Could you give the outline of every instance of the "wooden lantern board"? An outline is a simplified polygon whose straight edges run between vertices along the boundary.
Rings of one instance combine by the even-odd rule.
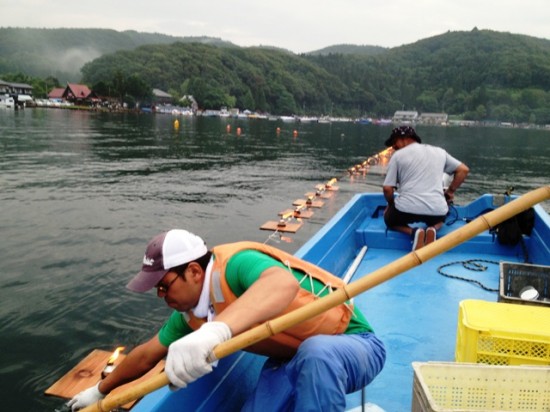
[[[101,378],[101,373],[106,365],[112,353],[103,350],[95,349],[77,364],[77,365],[45,391],[45,395],[55,396],[67,399],[70,399],[77,394],[86,389],[95,385]],[[120,392],[137,383],[144,381],[161,372],[164,368],[164,360],[161,360],[153,369],[139,379],[121,386],[110,392],[113,394]],[[120,353],[115,363],[115,367],[124,359],[126,355]],[[123,409],[129,409],[135,404],[135,400],[124,405]]]
[[[287,222],[285,226],[279,226],[279,222],[277,221],[269,221],[265,223],[259,228],[262,230],[269,230],[274,231],[285,232],[296,233],[299,228],[303,225],[303,222],[292,223],[288,223]]]
[[[307,205],[307,200],[303,199],[297,199],[299,200],[295,200],[293,203],[294,206],[301,206],[305,204],[309,207],[320,208],[324,205],[324,201],[312,200],[311,204]]]
[[[313,212],[309,210],[300,210],[300,212],[294,217],[307,219],[312,217],[314,213],[315,212]],[[294,215],[294,210],[292,209],[288,209],[278,213],[279,216],[290,214],[290,215]]]
[[[333,192],[322,192],[319,197],[325,199],[331,198],[333,196]],[[316,193],[311,192],[304,195],[307,197],[315,197],[316,195]]]

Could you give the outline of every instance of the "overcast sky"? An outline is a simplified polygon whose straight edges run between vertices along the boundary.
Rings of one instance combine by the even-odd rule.
[[[0,27],[75,28],[110,28],[118,31],[133,30],[144,32],[155,32],[177,36],[204,36],[217,37],[242,46],[268,45],[284,48],[297,53],[312,51],[336,44],[375,45],[387,47],[398,46],[450,31],[471,31],[474,27],[550,39],[550,0],[309,0],[258,0],[254,1],[234,0],[155,0],[151,1],[133,0],[0,0]]]

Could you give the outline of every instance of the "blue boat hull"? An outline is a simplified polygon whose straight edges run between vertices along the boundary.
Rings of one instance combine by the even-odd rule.
[[[411,363],[415,361],[454,361],[459,301],[467,299],[498,301],[498,292],[485,290],[471,283],[441,276],[437,270],[442,265],[474,259],[497,262],[503,261],[523,262],[523,252],[520,245],[514,247],[501,245],[492,233],[485,231],[467,242],[364,293],[355,299],[355,304],[361,308],[386,346],[388,355],[384,370],[366,390],[366,400],[389,412],[411,410],[413,375]],[[386,203],[381,194],[362,194],[356,196],[295,254],[300,257],[313,262],[342,277],[360,248],[367,245],[368,249],[361,262],[352,281],[388,264],[410,252],[411,239],[398,232],[387,231],[382,216]],[[535,227],[530,237],[525,240],[531,262],[542,265],[550,265],[550,220],[548,215],[540,206],[536,206]],[[493,210],[501,200],[490,195],[485,195],[468,205],[451,210],[446,224],[437,235],[442,236],[465,225],[469,221],[488,211]],[[459,276],[476,279],[493,290],[499,287],[499,265],[484,262],[489,269],[482,273],[472,272],[459,266],[451,266],[448,270]],[[348,407],[353,408],[361,404],[360,394],[350,394],[348,398]]]
[[[491,231],[485,231],[466,242],[354,298],[355,304],[360,307],[387,348],[387,362],[381,374],[366,389],[366,394],[359,392],[347,396],[347,410],[360,409],[365,401],[389,412],[410,410],[412,401],[413,371],[411,363],[415,361],[454,361],[459,301],[467,299],[498,301],[498,293],[463,280],[445,277],[438,273],[438,268],[447,265],[446,270],[459,277],[473,278],[489,289],[499,289],[499,261],[524,262],[524,252],[521,246],[502,246]],[[366,253],[359,262],[352,281],[357,280],[409,253],[411,248],[411,239],[403,234],[386,230],[382,215],[386,202],[381,194],[361,194],[356,196],[329,221],[324,227],[296,252],[297,256],[314,263],[341,277],[345,275],[359,253],[366,246]],[[134,407],[132,411],[238,411],[253,387],[265,358],[240,352],[222,360],[214,372],[180,391],[172,392],[165,388],[147,396]],[[536,206],[535,226],[530,236],[525,238],[525,244],[531,263],[550,266],[550,218],[541,206]],[[503,201],[501,196],[484,195],[468,205],[454,207],[438,236],[442,236],[465,225],[469,221],[497,207]],[[488,269],[482,272],[473,272],[453,262],[480,260]]]

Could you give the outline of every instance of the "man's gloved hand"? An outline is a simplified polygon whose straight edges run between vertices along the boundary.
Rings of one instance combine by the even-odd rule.
[[[168,354],[165,366],[165,372],[172,385],[181,388],[194,381],[200,377],[212,371],[212,365],[208,362],[208,357],[212,352],[213,348],[222,342],[229,340],[232,336],[231,330],[226,323],[213,321],[205,323],[196,331],[172,343],[169,347]]]
[[[74,396],[71,400],[67,402],[67,406],[70,407],[73,412],[95,403],[107,396],[99,391],[99,381],[98,384],[83,391]]]

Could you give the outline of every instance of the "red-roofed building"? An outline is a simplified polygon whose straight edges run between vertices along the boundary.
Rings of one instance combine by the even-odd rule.
[[[73,103],[77,105],[88,105],[93,103],[98,100],[96,94],[92,91],[85,85],[78,84],[68,83],[63,93],[62,98]]]
[[[48,93],[48,97],[50,100],[54,100],[59,101],[63,99],[63,95],[65,91],[65,88],[54,88]]]

